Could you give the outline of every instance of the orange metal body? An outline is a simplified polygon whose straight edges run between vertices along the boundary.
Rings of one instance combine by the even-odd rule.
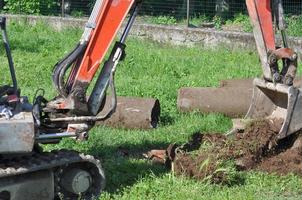
[[[261,30],[263,39],[266,46],[267,53],[270,50],[276,50],[275,37],[273,24],[272,13],[271,4],[271,0],[246,0],[246,3],[250,17],[253,22],[253,24],[255,24],[259,23],[260,25]]]
[[[102,10],[99,15],[97,22],[96,27],[93,32],[86,51],[83,58],[82,62],[75,78],[75,82],[79,81],[84,82],[91,82],[110,46],[117,33],[133,4],[136,0],[104,0]]]

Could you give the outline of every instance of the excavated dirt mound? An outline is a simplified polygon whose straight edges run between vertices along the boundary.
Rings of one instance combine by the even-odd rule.
[[[281,175],[286,175],[290,173],[296,174],[297,175],[302,176],[302,148],[297,148],[299,149],[290,149],[279,154],[266,159],[261,162],[256,168],[257,170],[264,171],[271,173],[275,173]]]
[[[284,175],[292,173],[302,176],[302,139],[295,136],[277,142],[276,137],[282,125],[282,121],[257,121],[252,123],[246,127],[245,132],[236,134],[231,137],[227,137],[221,134],[194,134],[194,137],[185,145],[175,148],[175,155],[169,158],[172,162],[172,170],[178,175],[184,175],[202,180],[209,179],[214,183],[228,182],[237,171],[248,170],[257,170]],[[192,142],[195,146],[198,141],[199,145],[198,150],[189,152],[187,150]],[[169,149],[166,151],[169,153]]]

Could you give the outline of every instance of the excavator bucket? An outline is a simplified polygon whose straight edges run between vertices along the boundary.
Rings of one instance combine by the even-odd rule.
[[[282,139],[302,129],[302,118],[300,117],[302,109],[302,96],[300,87],[292,86],[297,70],[297,55],[293,50],[288,47],[285,31],[286,28],[282,4],[282,0],[246,0],[246,4],[253,28],[254,35],[256,44],[262,65],[263,75],[263,79],[255,79],[252,102],[245,119],[274,119],[282,121],[282,126],[278,135],[278,139]],[[283,47],[277,47],[275,39],[275,29],[280,30],[282,37]],[[279,64],[282,60],[282,70],[279,69]],[[277,24],[273,24],[274,20]]]
[[[275,84],[271,82],[268,82],[262,79],[257,79],[257,77],[254,81],[254,87],[252,101],[251,105],[245,119],[272,119],[281,120],[283,124],[280,131],[278,135],[278,139],[282,139],[302,129],[302,119],[301,115],[302,111],[302,94],[301,89],[294,86],[289,86],[282,84]]]

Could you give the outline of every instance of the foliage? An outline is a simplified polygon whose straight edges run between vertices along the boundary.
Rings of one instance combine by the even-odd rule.
[[[74,10],[72,11],[71,12],[71,16],[74,17],[79,18],[84,16],[84,15],[83,11],[80,11]]]
[[[168,25],[174,25],[178,22],[177,21],[173,16],[157,16],[159,17],[154,17],[150,18],[151,23],[159,24]]]
[[[236,14],[233,19],[231,19],[227,20],[225,24],[228,25],[237,25],[241,27],[244,32],[252,32],[252,26],[250,22],[249,16],[245,14],[239,13],[240,14]]]
[[[210,22],[211,20],[211,18],[210,18],[205,15],[201,15],[199,16],[191,17],[190,20],[190,24],[197,26],[199,26],[204,23]]]
[[[249,16],[241,13],[237,14],[236,14],[233,20],[233,24],[240,24],[242,26],[244,31],[247,32],[252,32],[252,27]]]
[[[288,26],[288,34],[292,36],[302,36],[302,15],[298,16],[290,16],[286,18]]]
[[[214,16],[213,20],[214,26],[216,29],[221,29],[223,24],[223,19],[222,18],[218,16]]]
[[[52,0],[5,0],[5,4],[4,9],[8,10],[10,13],[14,13],[31,14],[40,14],[41,12],[41,6],[43,5],[44,8],[50,9],[54,7],[57,4],[56,1]]]
[[[10,12],[15,13],[27,13],[29,14],[38,13],[40,12],[39,7],[39,1],[35,0],[5,0],[6,4],[4,8],[9,10]]]
[[[302,28],[302,15],[298,15],[300,16],[286,16],[287,29],[287,33],[291,36],[297,36],[301,37],[302,35],[302,31],[301,26]],[[225,24],[228,25],[237,25],[242,27],[243,31],[248,32],[252,32],[252,26],[250,22],[249,16],[245,14],[239,13],[241,14],[236,14],[233,19],[231,19],[227,20]]]

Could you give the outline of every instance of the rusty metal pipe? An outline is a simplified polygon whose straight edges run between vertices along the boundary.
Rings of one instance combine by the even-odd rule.
[[[97,122],[97,124],[116,128],[135,129],[149,129],[156,128],[158,124],[160,115],[160,104],[158,99],[146,98],[124,97],[117,97],[117,105],[116,112],[108,119],[102,122]],[[103,111],[99,114],[106,113],[110,106],[108,101],[105,106]]]

